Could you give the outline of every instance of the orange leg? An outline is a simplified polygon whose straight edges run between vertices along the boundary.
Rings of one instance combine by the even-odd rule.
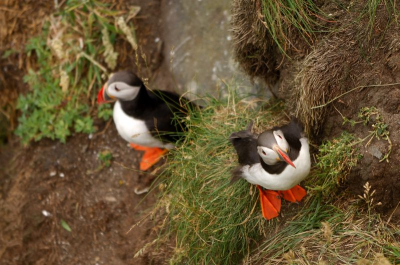
[[[292,188],[288,190],[283,191],[279,191],[279,194],[286,200],[292,202],[299,202],[305,197],[307,193],[305,189],[298,185],[297,185]]]
[[[137,145],[136,144],[130,143],[130,145],[133,149],[141,151],[144,151],[144,154],[140,163],[140,170],[145,171],[158,162],[167,151],[167,149],[163,149],[156,147],[148,147]]]
[[[260,201],[262,212],[263,217],[268,220],[269,220],[278,216],[281,208],[281,200],[278,193],[274,191],[268,190],[264,190],[261,186],[257,185],[260,195]]]

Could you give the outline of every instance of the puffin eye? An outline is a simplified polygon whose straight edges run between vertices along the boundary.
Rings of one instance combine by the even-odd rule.
[[[263,149],[262,151],[262,154],[265,155],[266,155],[266,153]]]
[[[115,89],[117,92],[121,90],[116,86],[115,85]]]
[[[281,139],[282,139],[282,136],[280,135],[277,136]]]

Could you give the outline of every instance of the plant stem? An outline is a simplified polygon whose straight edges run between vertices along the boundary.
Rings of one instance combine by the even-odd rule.
[[[350,93],[356,90],[361,88],[374,87],[384,87],[389,86],[400,85],[400,83],[388,83],[390,84],[385,84],[377,85],[379,84],[371,85],[365,85],[356,87],[334,98],[328,101],[327,103],[320,105],[312,107],[310,108],[312,109],[316,109],[320,108],[325,107],[334,101],[340,98],[345,95]]]

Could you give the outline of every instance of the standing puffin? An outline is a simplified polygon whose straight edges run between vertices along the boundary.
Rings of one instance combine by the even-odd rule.
[[[232,133],[229,138],[237,153],[240,166],[237,167],[233,172],[232,182],[242,178],[253,184],[257,185],[260,193],[260,200],[263,217],[269,220],[279,215],[281,204],[281,197],[292,202],[298,202],[306,195],[306,191],[298,185],[309,174],[311,165],[308,140],[304,135],[301,124],[296,120],[292,120],[289,124],[266,131],[257,136],[251,132],[253,123],[251,122],[246,130]]]
[[[130,143],[131,148],[145,152],[140,163],[140,170],[147,170],[158,161],[168,149],[173,149],[176,141],[181,138],[182,132],[186,129],[185,124],[182,120],[187,115],[188,109],[196,106],[185,98],[171,92],[156,90],[148,90],[141,79],[137,75],[130,71],[122,71],[114,73],[101,89],[98,95],[97,100],[98,104],[107,103],[116,101],[113,112],[113,119],[118,132],[123,139]]]

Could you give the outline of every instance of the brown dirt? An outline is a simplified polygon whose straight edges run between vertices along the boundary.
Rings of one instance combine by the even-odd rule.
[[[105,132],[90,139],[87,135],[76,135],[70,138],[67,144],[45,140],[30,147],[16,151],[14,168],[4,182],[2,193],[0,227],[3,232],[1,236],[3,249],[2,264],[66,264],[148,264],[150,258],[147,254],[138,258],[134,258],[135,253],[157,236],[153,228],[156,222],[147,219],[129,232],[130,228],[147,216],[155,200],[154,192],[148,195],[136,195],[133,190],[144,186],[153,177],[138,173],[136,167],[139,155],[129,148],[124,141],[119,138],[115,129],[111,126]],[[111,167],[96,170],[101,164],[97,155],[106,149],[114,155]],[[67,221],[73,232],[66,231],[60,224],[61,220]],[[44,216],[43,211],[49,212],[51,216]]]
[[[0,102],[3,115],[0,120],[5,122],[8,136],[1,147],[0,156],[0,264],[164,264],[168,253],[167,248],[159,249],[151,244],[156,237],[158,232],[156,228],[160,221],[160,216],[149,215],[156,198],[157,189],[146,195],[136,195],[133,191],[149,185],[154,178],[154,174],[138,172],[138,160],[141,154],[127,147],[126,143],[118,135],[112,122],[108,127],[104,122],[96,121],[96,125],[99,129],[90,140],[88,135],[76,134],[67,139],[67,145],[46,139],[25,148],[20,146],[17,139],[10,134],[16,123],[15,98],[28,90],[22,79],[30,62],[20,55],[14,55],[0,61],[0,94],[5,95]],[[37,6],[37,1],[23,1],[7,0],[0,4],[0,17],[7,27],[2,27],[0,54],[12,47],[22,50],[28,38],[40,32],[41,24],[38,19],[54,11],[51,4]],[[128,2],[111,0],[119,9],[138,4],[142,9],[134,21],[140,46],[149,66],[145,73],[153,80],[162,60],[162,45],[154,41],[157,36],[161,38],[160,27],[161,0],[133,0]],[[120,69],[127,68],[136,69],[134,53],[129,52],[130,47],[119,41],[120,60]],[[106,150],[111,151],[113,158],[111,166],[98,169],[101,164],[97,154]],[[73,231],[69,232],[60,225],[63,219]],[[26,16],[20,10],[32,10],[31,16]],[[141,249],[141,255],[134,256]]]

